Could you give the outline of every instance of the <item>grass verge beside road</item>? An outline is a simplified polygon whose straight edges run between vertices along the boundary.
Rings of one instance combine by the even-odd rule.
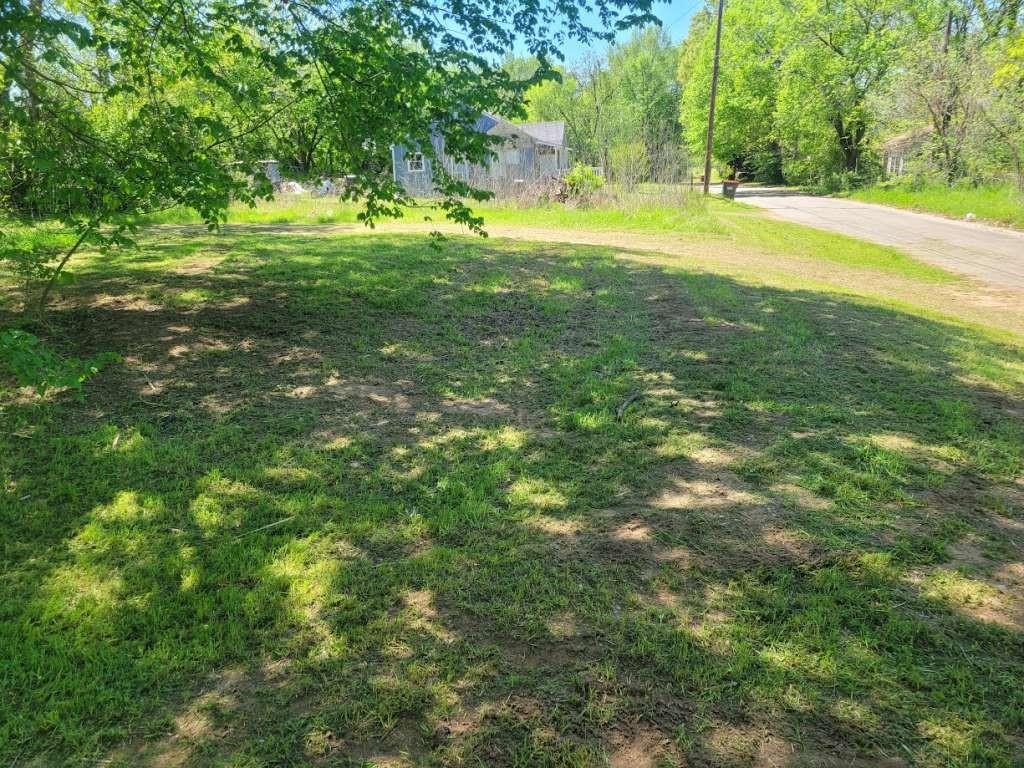
[[[852,199],[943,215],[962,220],[968,213],[973,214],[980,220],[1024,229],[1024,194],[1011,185],[976,187],[949,187],[945,185],[931,185],[918,188],[897,185],[887,186],[880,185],[855,191],[849,194]]]

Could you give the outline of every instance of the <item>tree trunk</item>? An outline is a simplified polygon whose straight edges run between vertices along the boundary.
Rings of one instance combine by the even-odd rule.
[[[841,115],[834,115],[831,121],[842,156],[843,170],[855,173],[859,171],[859,163],[863,150],[863,143],[867,133],[867,127],[861,120],[855,120],[851,123],[846,123]]]
[[[22,81],[26,92],[26,105],[29,116],[34,120],[39,118],[39,106],[37,92],[37,79],[35,73],[35,38],[34,29],[30,26],[21,36],[20,44],[24,64]],[[29,0],[28,10],[31,17],[36,18],[42,15],[42,0]]]
[[[38,303],[38,309],[40,316],[45,309],[49,295],[63,269],[71,258],[78,250],[92,231],[92,227],[87,227],[68,251],[64,255],[45,284],[40,296]]]

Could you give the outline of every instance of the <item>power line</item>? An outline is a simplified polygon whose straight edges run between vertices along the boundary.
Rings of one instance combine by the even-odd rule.
[[[712,76],[705,158],[705,168],[703,184],[703,192],[706,197],[709,193],[712,158],[713,136],[715,111],[719,70],[720,50],[724,8],[724,0],[718,0],[717,22],[715,48]]]
[[[705,0],[696,0],[698,1],[692,4],[680,15],[677,18],[670,22],[662,25],[662,28],[667,31],[671,29],[681,22],[692,16],[692,15],[697,9],[705,4]]]

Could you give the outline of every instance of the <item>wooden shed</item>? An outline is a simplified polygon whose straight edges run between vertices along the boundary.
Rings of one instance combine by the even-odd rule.
[[[920,128],[891,138],[883,143],[883,163],[886,176],[891,177],[901,176],[908,171],[907,163],[918,154],[927,143],[931,135],[931,130],[927,128]]]
[[[513,188],[518,183],[562,177],[569,169],[569,149],[565,143],[565,124],[560,121],[521,123],[513,123],[492,115],[484,115],[476,123],[476,129],[487,134],[504,137],[504,141],[493,148],[497,156],[489,163],[481,165],[455,161],[444,153],[444,138],[438,134],[430,139],[437,161],[420,150],[397,145],[392,147],[393,177],[412,196],[428,196],[434,192],[434,162],[440,162],[449,174],[478,188],[488,189],[498,192]]]

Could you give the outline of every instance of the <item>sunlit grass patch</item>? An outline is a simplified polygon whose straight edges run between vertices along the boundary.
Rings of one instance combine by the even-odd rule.
[[[767,218],[759,212],[741,205],[717,202],[723,208],[718,214],[729,240],[738,246],[755,247],[773,253],[801,256],[814,259],[822,259],[851,267],[873,268],[932,283],[949,283],[958,278],[942,269],[917,260],[897,249],[870,243],[855,238],[838,235],[813,228]]]
[[[239,203],[232,204],[226,213],[227,223],[252,224],[324,224],[355,223],[360,209],[357,204],[342,200],[335,196],[315,197],[308,193],[298,195],[281,193],[272,200],[258,202],[255,206]],[[182,208],[170,208],[143,216],[143,222],[150,224],[196,224],[201,222],[196,212]]]
[[[539,479],[521,478],[513,483],[509,490],[509,503],[514,506],[535,510],[547,510],[564,508],[567,504],[567,499],[560,491]]]

